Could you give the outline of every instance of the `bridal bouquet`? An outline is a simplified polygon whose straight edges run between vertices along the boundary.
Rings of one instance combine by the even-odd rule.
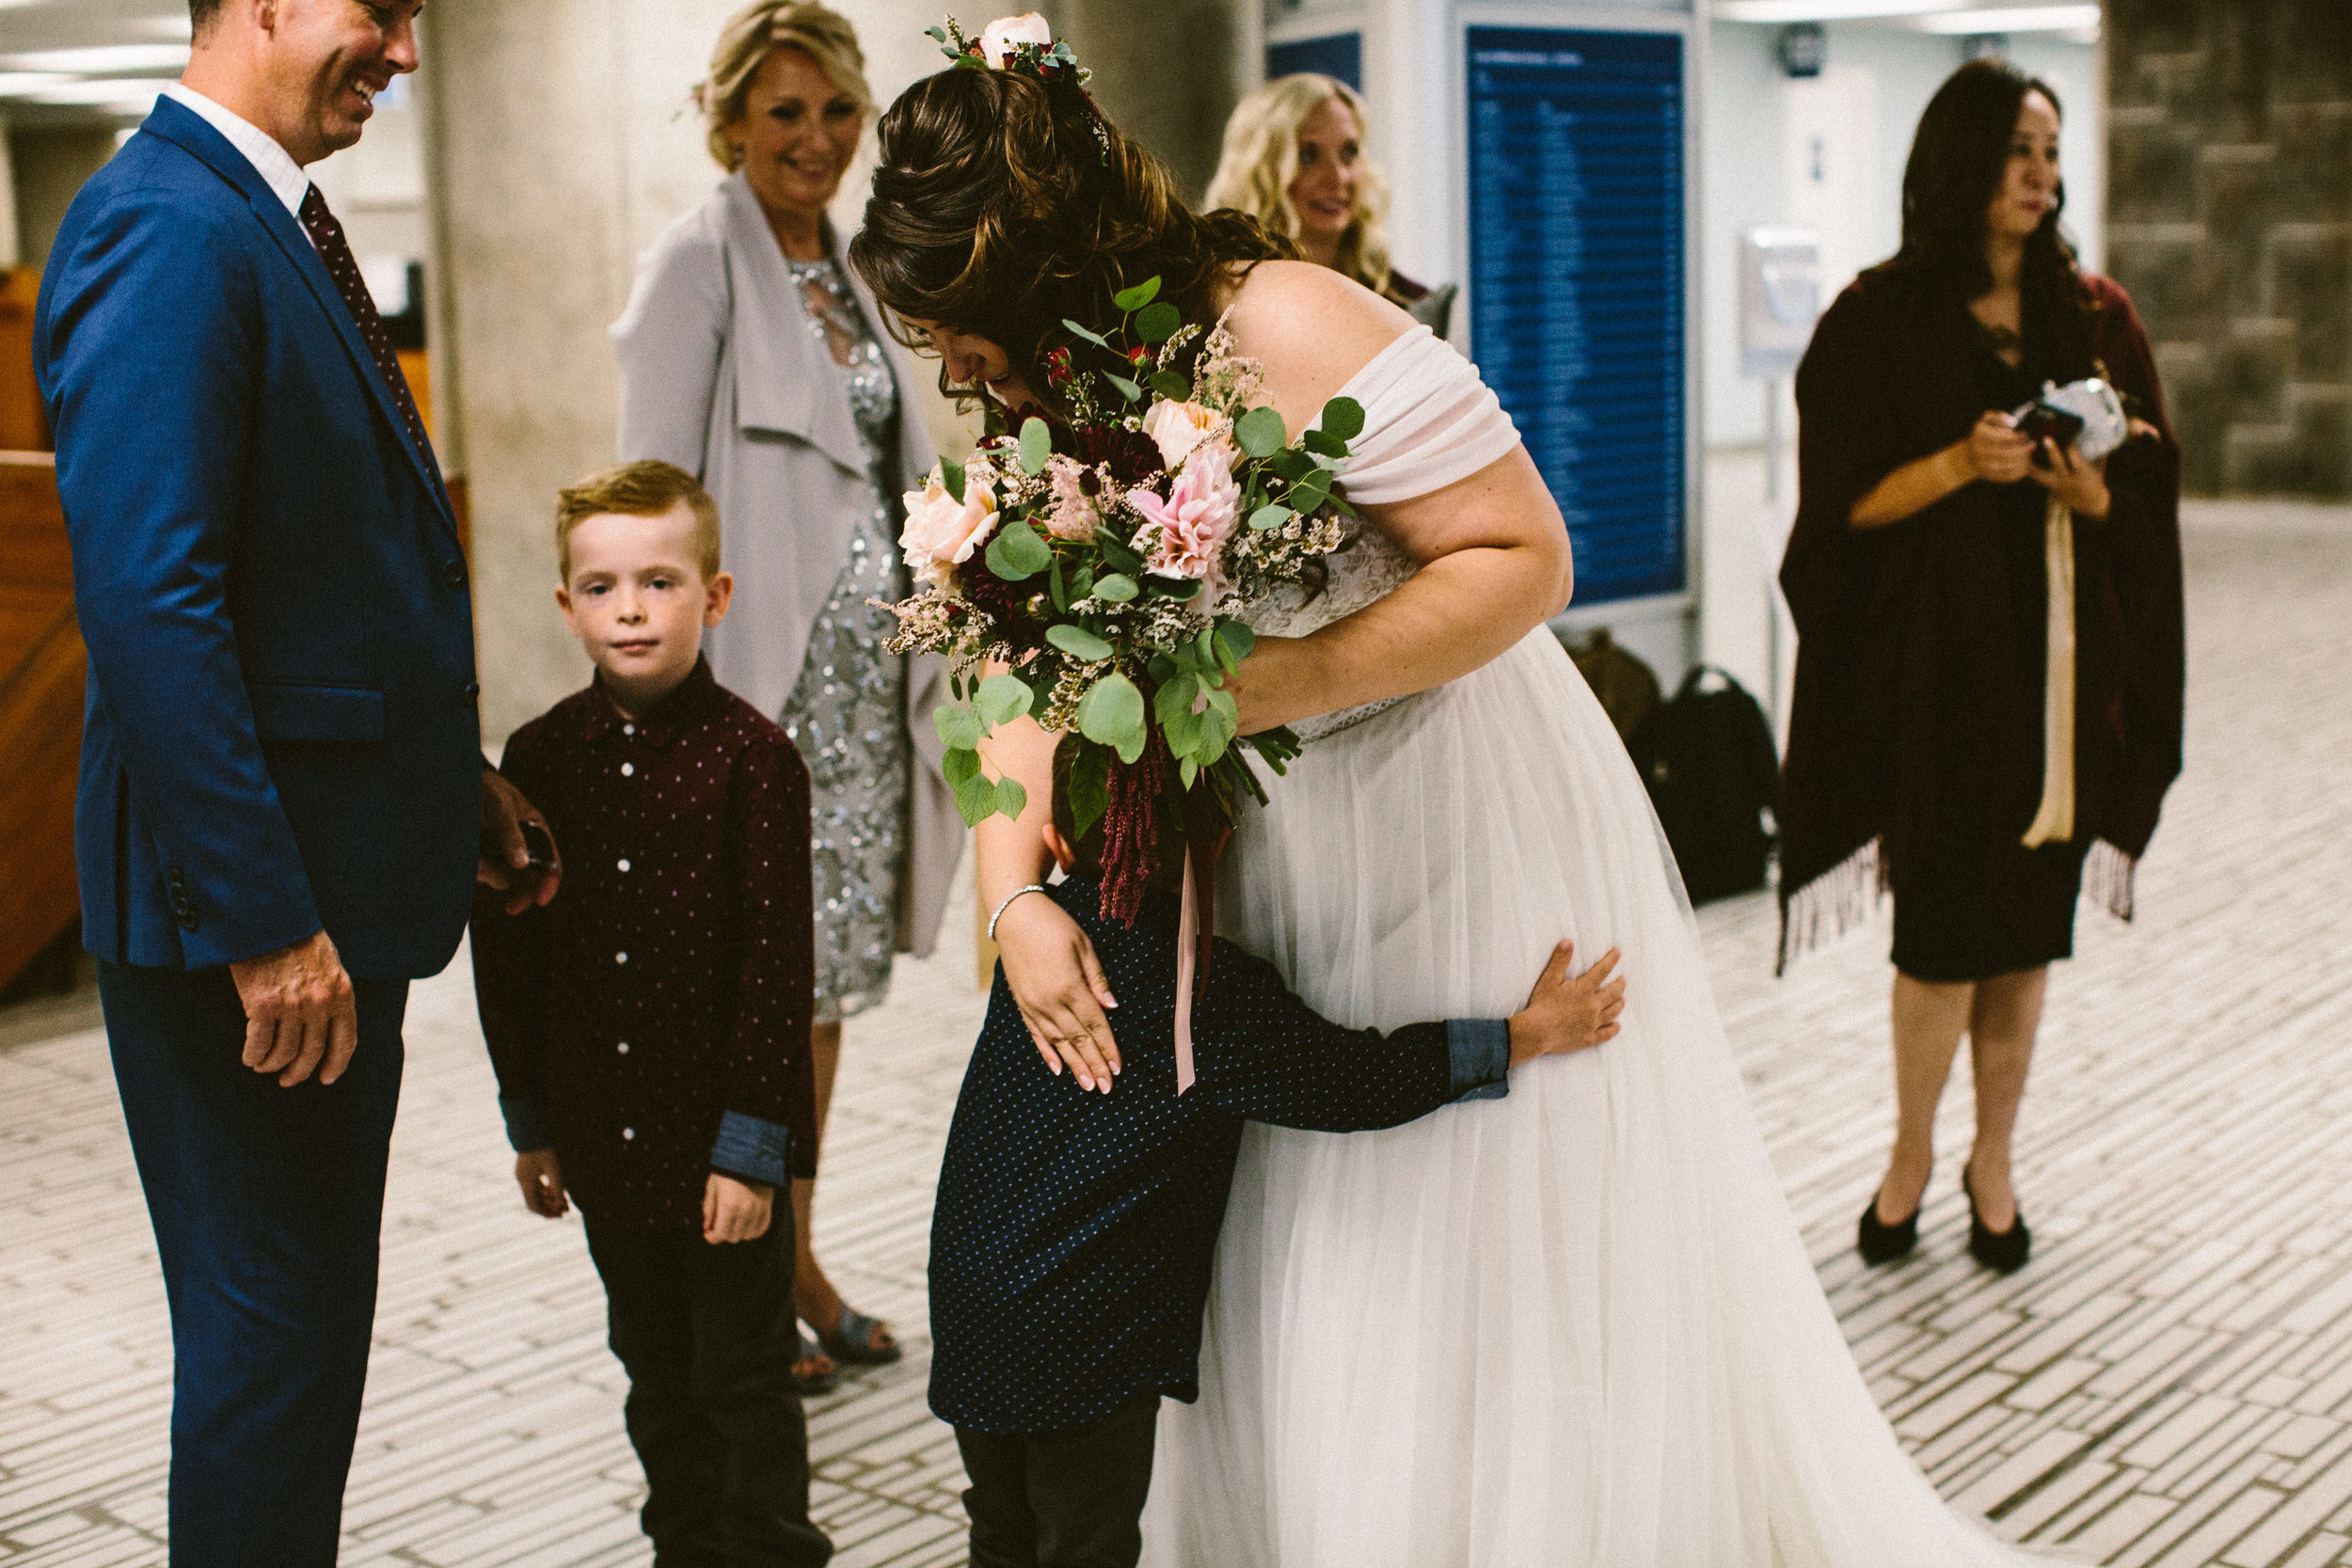
[[[1072,412],[1066,426],[1030,416],[1014,432],[989,436],[962,462],[943,462],[907,500],[901,546],[919,590],[893,610],[900,622],[891,651],[938,653],[949,661],[955,700],[932,714],[947,751],[944,770],[968,824],[1024,810],[1023,785],[984,773],[977,748],[993,728],[1030,715],[1049,730],[1075,730],[1083,738],[1067,787],[1077,833],[1104,822],[1104,914],[1131,922],[1170,832],[1213,861],[1244,794],[1265,797],[1243,752],[1253,752],[1279,774],[1298,746],[1284,728],[1241,737],[1227,677],[1252,649],[1252,632],[1229,608],[1312,579],[1347,535],[1337,474],[1364,421],[1361,407],[1344,397],[1325,405],[1319,426],[1290,443],[1280,413],[1259,404],[1262,367],[1234,354],[1229,333],[1184,325],[1154,277],[1114,296],[1120,320],[1102,331],[1066,320],[1073,342],[1049,354],[1045,375]]]

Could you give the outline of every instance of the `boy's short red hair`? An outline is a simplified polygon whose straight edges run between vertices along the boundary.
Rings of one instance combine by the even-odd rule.
[[[721,517],[715,500],[692,475],[666,461],[647,459],[623,464],[591,475],[558,492],[556,531],[561,577],[568,584],[570,568],[569,539],[576,526],[590,516],[608,514],[648,517],[663,515],[683,500],[694,517],[693,540],[698,567],[707,581],[722,570]]]

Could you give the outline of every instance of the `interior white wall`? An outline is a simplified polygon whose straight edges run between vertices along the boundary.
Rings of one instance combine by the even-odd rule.
[[[1751,227],[1788,222],[1788,83],[1776,60],[1777,27],[1717,22],[1709,26],[1701,171],[1704,221],[1695,238],[1702,286],[1704,432],[1710,446],[1753,445],[1763,436],[1763,388],[1739,372],[1738,251],[1740,235]],[[1869,237],[1872,261],[1893,254],[1900,237],[1900,179],[1918,118],[1935,90],[1963,59],[1960,40],[1882,24],[1831,24],[1827,57],[1833,66],[1867,70],[1876,82],[1878,141],[1874,191],[1859,215]],[[2094,270],[2104,258],[2105,159],[2097,47],[2048,34],[2020,34],[2011,39],[2010,56],[2019,67],[2048,81],[2067,108],[2059,150],[2067,183],[2066,225]]]

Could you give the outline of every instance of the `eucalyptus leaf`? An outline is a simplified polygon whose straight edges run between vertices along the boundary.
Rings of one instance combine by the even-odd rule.
[[[1146,344],[1156,344],[1165,341],[1175,334],[1183,325],[1181,313],[1173,304],[1164,301],[1144,308],[1135,321],[1137,334]]]
[[[1103,375],[1120,394],[1127,403],[1134,403],[1141,399],[1141,388],[1136,381],[1106,372]]]
[[[1094,663],[1110,658],[1114,651],[1111,644],[1077,625],[1071,623],[1057,623],[1047,629],[1045,636],[1050,644],[1082,662]]]
[[[1053,560],[1050,547],[1026,520],[1015,520],[1001,529],[986,548],[985,560],[992,573],[1007,582],[1023,580],[1045,569]]]
[[[946,752],[943,759],[942,768],[943,776],[951,788],[959,788],[968,779],[979,773],[981,765],[977,751],[958,749]]]
[[[1141,692],[1124,674],[1114,672],[1098,680],[1080,700],[1075,715],[1081,731],[1088,738],[1117,750],[1122,761],[1132,764],[1141,756],[1147,738],[1144,704]]]
[[[1295,482],[1318,468],[1318,464],[1313,456],[1298,449],[1286,449],[1276,454],[1269,465],[1280,478]]]
[[[993,814],[997,806],[995,784],[983,774],[977,774],[956,786],[955,795],[960,815],[968,826],[975,827]]]
[[[1191,381],[1180,373],[1172,371],[1160,371],[1150,378],[1150,386],[1160,397],[1172,401],[1182,402],[1189,400],[1192,390]]]
[[[1179,775],[1182,785],[1187,790],[1191,788],[1197,776],[1199,769],[1193,758],[1188,755],[1180,759],[1179,766]]]
[[[1143,558],[1122,538],[1106,527],[1098,527],[1094,540],[1106,564],[1132,578],[1139,576],[1143,571]]]
[[[1092,596],[1113,603],[1126,603],[1136,598],[1139,591],[1137,583],[1132,578],[1120,574],[1109,574],[1094,581]]]
[[[1141,283],[1119,292],[1113,297],[1113,305],[1122,312],[1134,312],[1150,304],[1158,294],[1161,285],[1161,278],[1155,275]]]
[[[1349,450],[1346,441],[1319,429],[1310,429],[1302,436],[1302,444],[1310,451],[1320,455],[1337,458],[1345,457]]]
[[[951,458],[943,458],[941,463],[943,483],[950,496],[960,504],[965,499],[966,476],[964,465]]]
[[[1201,685],[1199,675],[1188,670],[1163,683],[1154,693],[1153,705],[1155,716],[1165,726],[1174,715],[1190,712],[1194,705]]]
[[[1066,613],[1073,601],[1067,590],[1061,561],[1057,555],[1052,561],[1049,571],[1049,588],[1053,601],[1057,611]]]
[[[1076,570],[1071,586],[1070,602],[1075,603],[1094,595],[1096,585],[1091,567],[1080,564]]]
[[[1260,507],[1248,516],[1248,528],[1260,531],[1279,527],[1294,515],[1294,508],[1280,503],[1268,503]]]
[[[1033,476],[1042,471],[1052,454],[1050,432],[1044,420],[1034,416],[1024,420],[1019,436],[1019,457],[1024,472]]]
[[[1184,706],[1161,720],[1160,726],[1171,753],[1180,758],[1195,755],[1204,739],[1202,718]]]
[[[1140,578],[1145,593],[1182,603],[1195,597],[1203,586],[1199,580],[1158,573],[1150,573]]]
[[[1017,779],[1009,775],[995,781],[995,808],[1008,817],[1017,818],[1025,808],[1027,798],[1025,787]]]
[[[959,705],[942,705],[934,709],[932,717],[935,728],[945,745],[950,750],[975,751],[984,734],[978,716],[969,707]]]
[[[1111,349],[1111,344],[1099,334],[1073,321],[1065,318],[1062,324],[1066,328],[1080,338],[1107,350]]]
[[[1073,822],[1073,837],[1083,839],[1107,810],[1107,777],[1109,753],[1099,746],[1081,743],[1078,748],[1069,777],[1069,802]]]
[[[1216,641],[1221,657],[1227,662],[1229,668],[1249,656],[1254,647],[1255,632],[1247,623],[1235,618],[1228,617],[1219,620],[1216,629]]]
[[[1343,441],[1351,441],[1363,431],[1365,420],[1364,410],[1356,400],[1342,396],[1327,402],[1321,416],[1320,426],[1326,432]]]
[[[1247,454],[1255,458],[1266,458],[1282,450],[1286,442],[1286,428],[1280,413],[1269,405],[1250,410],[1240,418],[1234,427],[1234,437]]]
[[[1009,673],[1000,673],[990,676],[981,683],[977,699],[977,707],[982,719],[992,727],[1009,724],[1030,712],[1034,692],[1028,685]]]

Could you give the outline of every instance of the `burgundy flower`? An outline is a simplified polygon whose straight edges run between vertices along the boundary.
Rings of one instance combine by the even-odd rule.
[[[1107,463],[1114,478],[1126,486],[1141,484],[1162,469],[1162,459],[1155,442],[1142,432],[1119,425],[1085,427],[1075,432],[1079,457],[1089,467]]]

